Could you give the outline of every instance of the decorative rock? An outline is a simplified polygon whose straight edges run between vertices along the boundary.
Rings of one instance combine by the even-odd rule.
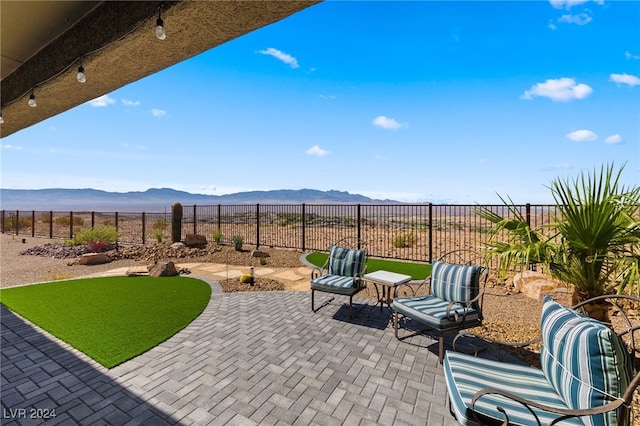
[[[255,258],[266,258],[271,256],[267,253],[259,250],[254,250],[251,252],[251,256]]]
[[[112,261],[112,260],[107,254],[103,253],[88,253],[83,255],[75,262],[80,265],[94,265],[108,263]]]
[[[558,302],[566,306],[572,306],[579,302],[579,296],[574,286],[553,278],[540,272],[530,271],[526,271],[521,273],[517,273],[514,277],[514,285],[517,290],[526,296],[536,300],[542,301],[547,294]]]
[[[191,247],[203,247],[207,245],[207,240],[205,236],[196,234],[188,234],[187,236],[186,234],[185,242],[186,246]]]
[[[149,268],[149,275],[155,277],[160,277],[177,276],[178,272],[175,266],[174,262],[160,262],[155,264]]]
[[[135,266],[128,268],[126,272],[126,276],[144,276],[149,275],[149,268],[145,266]]]
[[[169,246],[173,249],[181,249],[186,247],[186,245],[184,243],[180,242],[176,242]]]

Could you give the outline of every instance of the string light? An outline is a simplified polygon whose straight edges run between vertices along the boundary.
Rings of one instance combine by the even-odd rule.
[[[153,14],[150,15],[140,21],[125,34],[119,38],[88,53],[75,60],[77,61],[81,60],[87,56],[92,55],[102,50],[123,39],[132,33],[151,18]],[[51,80],[68,71],[73,64],[73,62],[56,74],[37,84],[31,89],[31,93],[27,104],[34,109],[37,105],[36,98],[34,92],[34,88],[43,85]],[[163,40],[166,38],[166,32],[164,28],[164,24],[161,18],[161,5],[158,9],[158,17],[156,21],[156,25],[155,34],[158,39]],[[84,67],[80,64],[76,77],[79,83],[86,83],[86,75],[84,72]],[[27,94],[25,93],[1,106],[4,107],[3,108],[14,103]],[[2,112],[0,112],[0,124],[4,123]]]
[[[84,68],[81,64],[78,69],[77,76],[77,78],[78,82],[83,83],[87,82],[86,81],[86,76],[84,73]]]
[[[161,18],[161,11],[159,8],[158,13],[158,18],[156,22],[157,25],[155,31],[156,37],[160,40],[164,40],[166,37],[166,32],[164,28],[164,24],[162,19]]]
[[[33,108],[35,108],[37,105],[36,98],[34,93],[32,89],[32,92],[29,97],[28,105]]]

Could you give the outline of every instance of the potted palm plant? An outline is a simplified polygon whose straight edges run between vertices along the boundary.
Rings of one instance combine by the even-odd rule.
[[[573,180],[556,178],[550,187],[557,208],[550,224],[533,229],[512,202],[501,198],[508,206],[512,217],[505,218],[484,207],[477,208],[475,213],[494,224],[490,230],[487,254],[498,256],[500,273],[517,267],[528,268],[543,265],[546,271],[553,277],[574,285],[581,299],[612,293],[640,294],[640,187],[626,187],[619,182],[623,167],[615,171],[612,164],[590,173],[582,173]],[[502,240],[503,231],[506,231],[507,238]]]

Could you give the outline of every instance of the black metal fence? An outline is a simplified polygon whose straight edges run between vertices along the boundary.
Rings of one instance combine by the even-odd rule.
[[[487,240],[491,223],[475,214],[478,205],[401,204],[395,205],[350,204],[330,205],[306,204],[278,205],[256,204],[250,205],[183,206],[182,236],[189,234],[203,235],[212,242],[216,233],[223,243],[231,243],[234,236],[241,236],[246,245],[260,247],[288,248],[306,251],[326,251],[331,243],[346,237],[357,237],[365,243],[371,256],[419,261],[429,261],[457,248],[480,249]],[[171,238],[171,213],[144,212],[139,213],[76,211],[13,211],[1,210],[0,232],[37,237],[69,239],[82,230],[98,226],[112,225],[118,229],[121,244],[150,244]],[[514,206],[534,228],[550,222],[555,211],[555,205],[524,205]],[[502,205],[483,205],[503,217],[511,217],[510,207]]]

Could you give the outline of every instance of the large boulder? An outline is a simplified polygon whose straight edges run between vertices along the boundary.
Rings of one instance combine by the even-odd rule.
[[[187,234],[185,240],[185,245],[189,247],[203,247],[207,245],[207,240],[205,236],[196,234]]]
[[[175,276],[179,275],[174,263],[175,262],[158,262],[149,268],[149,276],[156,277],[164,277]]]
[[[539,272],[533,271],[526,271],[518,273],[514,276],[514,286],[518,291],[526,296],[536,300],[542,301],[547,294],[558,302],[566,306],[572,306],[579,302],[579,296],[574,286]]]

